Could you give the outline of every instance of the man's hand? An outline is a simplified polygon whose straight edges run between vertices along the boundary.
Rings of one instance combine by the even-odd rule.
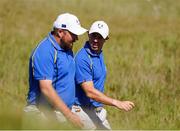
[[[112,102],[114,106],[115,106],[120,109],[127,111],[129,111],[135,106],[133,102],[129,101],[121,101],[113,99],[113,102]]]
[[[54,89],[52,85],[52,81],[50,80],[40,80],[40,87],[41,91],[48,100],[52,106],[56,107],[54,108],[62,112],[65,117],[71,122],[75,125],[81,127],[82,127],[82,124],[79,117],[72,113],[71,111],[60,97]]]
[[[69,113],[71,114],[67,116],[67,119],[71,122],[72,122],[73,125],[77,126],[82,128],[83,126],[83,125],[80,119],[76,114],[73,113]]]

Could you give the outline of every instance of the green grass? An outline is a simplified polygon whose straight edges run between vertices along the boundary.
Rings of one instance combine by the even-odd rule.
[[[105,61],[107,65],[108,73],[106,84],[106,94],[115,98],[126,100],[131,100],[135,102],[136,106],[131,112],[123,112],[111,107],[106,106],[108,113],[108,117],[113,129],[180,129],[180,65],[180,0],[91,0],[50,0],[0,0],[0,79],[0,129],[70,129],[74,128],[55,123],[51,125],[32,121],[24,124],[24,118],[22,111],[26,103],[26,96],[28,89],[28,62],[31,51],[36,45],[51,29],[52,25],[58,14],[65,12],[70,12],[78,16],[83,26],[89,28],[91,23],[97,20],[103,20],[108,23],[110,30],[110,38],[104,46]],[[87,39],[87,35],[79,36],[79,40],[74,46],[74,53],[83,46],[84,41]]]

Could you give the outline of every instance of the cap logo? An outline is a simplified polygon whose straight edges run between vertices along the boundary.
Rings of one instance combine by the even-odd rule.
[[[98,28],[100,29],[103,28],[103,24],[98,24]]]
[[[80,23],[78,19],[76,19],[76,22],[79,26],[80,24]]]
[[[63,23],[61,27],[66,28],[66,25],[64,24]]]

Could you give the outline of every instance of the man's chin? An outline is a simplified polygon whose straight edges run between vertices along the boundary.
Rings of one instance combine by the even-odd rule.
[[[93,51],[98,51],[98,48],[92,48]]]

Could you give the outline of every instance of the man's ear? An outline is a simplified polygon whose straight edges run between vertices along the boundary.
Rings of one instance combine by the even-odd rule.
[[[105,40],[108,40],[109,39],[108,35]]]
[[[89,31],[87,31],[87,34],[89,38],[90,36]]]

